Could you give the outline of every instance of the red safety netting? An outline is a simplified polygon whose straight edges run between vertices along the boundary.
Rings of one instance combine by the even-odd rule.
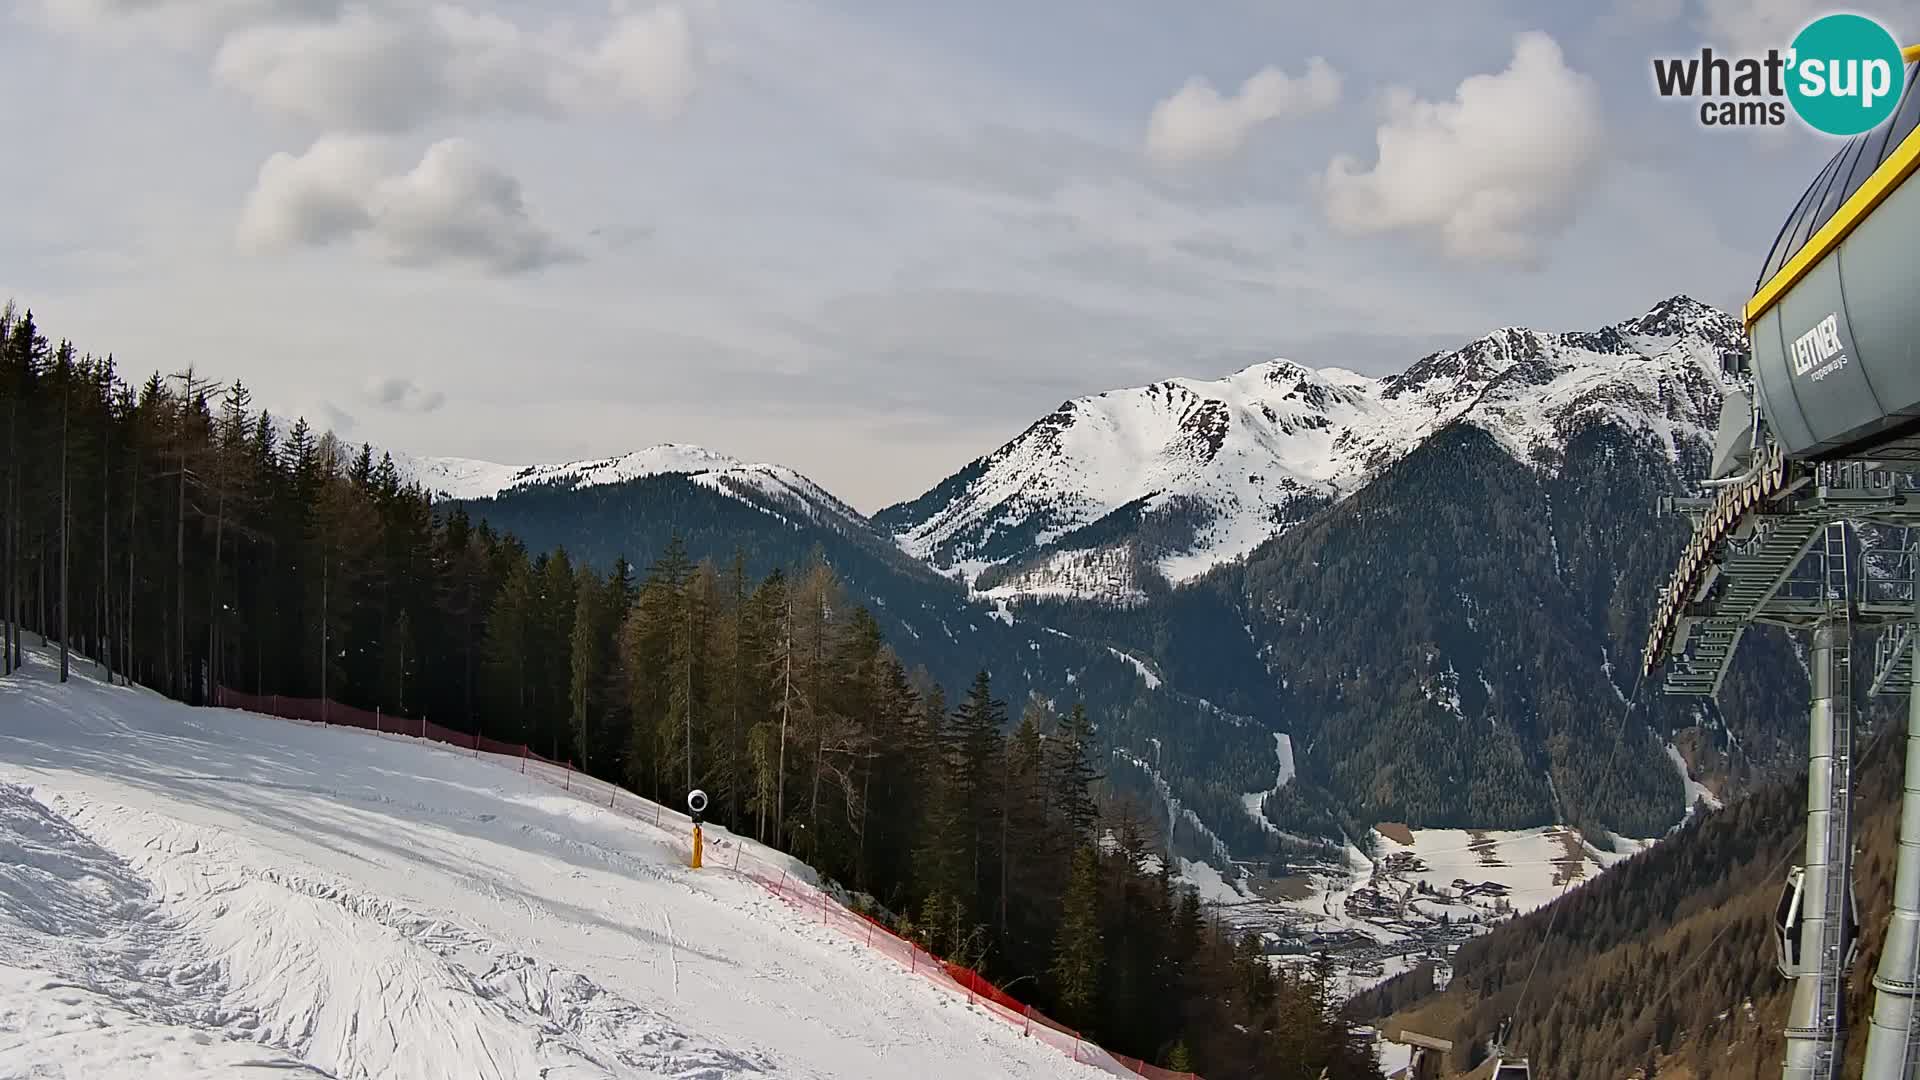
[[[845,907],[828,892],[802,880],[791,871],[748,853],[745,841],[714,838],[702,863],[745,876],[804,914],[839,931],[993,1015],[1081,1062],[1118,1076],[1142,1076],[1158,1080],[1202,1080],[1196,1074],[1167,1070],[1134,1058],[1111,1053],[1006,993],[975,971],[935,957],[920,945],[901,937],[876,920]],[[526,747],[443,727],[425,720],[360,709],[327,700],[246,694],[220,687],[215,689],[215,705],[290,719],[357,728],[378,733],[416,738],[472,753],[511,759],[519,771],[589,799],[625,816],[660,827],[674,825],[677,831],[691,823],[689,816],[577,771],[571,763],[547,759]]]

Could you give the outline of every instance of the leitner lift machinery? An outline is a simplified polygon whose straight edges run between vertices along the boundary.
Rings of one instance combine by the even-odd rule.
[[[1727,394],[1704,496],[1666,500],[1666,508],[1693,514],[1696,529],[1657,605],[1641,676],[1664,663],[1667,693],[1715,696],[1746,627],[1759,622],[1809,632],[1811,683],[1808,810],[1804,862],[1790,873],[1776,917],[1781,971],[1794,981],[1782,1080],[1840,1080],[1849,1019],[1844,1011],[1847,974],[1857,949],[1851,817],[1855,630],[1878,628],[1870,692],[1909,694],[1907,751],[1893,909],[1877,974],[1862,1080],[1920,1080],[1920,696],[1914,652],[1920,641],[1920,306],[1920,182],[1908,182],[1920,164],[1920,47],[1907,50],[1906,91],[1892,120],[1847,142],[1810,186],[1779,233],[1744,315],[1750,351],[1731,373],[1752,392]],[[1864,527],[1899,540],[1865,560],[1848,538]]]

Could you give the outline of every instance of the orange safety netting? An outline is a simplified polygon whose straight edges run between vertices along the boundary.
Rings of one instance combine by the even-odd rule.
[[[1168,1070],[1131,1057],[1111,1053],[1003,991],[972,969],[942,960],[868,916],[846,908],[827,892],[803,881],[788,871],[747,853],[745,842],[714,840],[706,864],[744,876],[807,915],[839,931],[953,993],[965,995],[970,1003],[1079,1061],[1117,1076],[1141,1076],[1159,1080],[1202,1080],[1196,1074]],[[346,706],[329,700],[246,694],[220,687],[215,690],[215,705],[285,718],[422,739],[479,754],[517,759],[520,772],[585,796],[593,787],[606,787],[606,808],[657,826],[691,823],[688,817],[604,781],[579,773],[571,763],[547,759],[529,748],[447,728],[427,721]]]

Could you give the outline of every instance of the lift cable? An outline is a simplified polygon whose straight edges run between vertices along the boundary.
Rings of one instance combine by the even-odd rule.
[[[1729,919],[1708,941],[1699,954],[1685,964],[1672,978],[1667,989],[1651,1004],[1650,1009],[1656,1009],[1667,1001],[1676,990],[1685,985],[1681,978],[1706,958],[1715,944],[1738,923],[1739,919]],[[1863,769],[1889,734],[1896,730],[1904,730],[1905,724],[1889,723],[1876,733],[1860,757],[1858,764]],[[1802,845],[1789,844],[1763,877],[1777,878],[1795,857],[1804,854]]]
[[[1561,902],[1572,888],[1575,878],[1570,874],[1559,895],[1549,903],[1549,917],[1545,932],[1523,983],[1513,1014],[1516,1019],[1521,1013],[1527,999],[1530,987],[1546,948],[1551,941],[1560,910],[1564,906]],[[1615,741],[1606,763],[1598,774],[1593,790],[1600,791],[1611,777],[1611,773],[1631,724],[1631,717],[1639,702],[1640,695],[1646,684],[1646,673],[1644,669],[1636,679],[1632,694],[1628,696]]]

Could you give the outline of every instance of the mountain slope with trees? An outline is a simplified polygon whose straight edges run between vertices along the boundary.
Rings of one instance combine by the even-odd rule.
[[[1353,1003],[1356,1015],[1383,1017],[1389,1031],[1403,1027],[1455,1041],[1450,1067],[1464,1072],[1478,1064],[1502,1017],[1513,1016],[1512,1047],[1530,1057],[1537,1074],[1577,1080],[1612,1080],[1638,1070],[1719,1080],[1778,1074],[1791,984],[1777,972],[1771,924],[1787,866],[1803,858],[1806,786],[1803,777],[1761,786],[1752,795],[1688,823],[1665,841],[1575,889],[1552,910],[1535,911],[1461,947],[1448,989],[1435,994],[1427,967],[1386,984]],[[1897,842],[1904,701],[1893,701],[1866,712],[1856,784],[1857,891],[1862,943],[1850,977],[1848,1061],[1861,1060],[1872,1002],[1871,980],[1885,936]]]
[[[321,696],[529,745],[662,801],[704,786],[715,820],[793,851],[940,955],[968,963],[1116,1050],[1226,1080],[1320,1074],[1334,1080],[1378,1077],[1377,1067],[1348,1040],[1323,976],[1273,972],[1249,940],[1212,921],[1146,856],[1161,843],[1105,782],[1091,712],[1075,701],[1022,703],[1016,726],[990,672],[976,669],[951,708],[940,684],[902,663],[873,614],[818,556],[752,573],[745,558],[697,559],[671,534],[643,571],[617,556],[601,570],[435,503],[391,462],[295,422],[284,434],[238,383],[218,385],[191,371],[127,386],[112,362],[48,340],[31,313],[0,310],[0,632],[3,678],[18,667],[28,634],[58,643],[62,668],[85,661],[189,703],[206,703],[217,686],[284,696]]]
[[[1280,449],[1305,453],[1319,412],[1355,423],[1412,417],[1387,442],[1340,442],[1331,450],[1359,486],[1336,501],[1316,489],[1294,492],[1287,521],[1250,523],[1278,536],[1179,588],[1147,569],[1222,508],[1141,496],[1088,523],[1040,496],[1049,491],[1080,507],[1061,458],[1028,445],[1045,434],[1070,458],[1086,409],[1060,414],[917,499],[866,520],[840,506],[766,495],[816,489],[797,474],[719,489],[704,476],[668,475],[586,484],[578,476],[622,473],[617,460],[531,471],[493,498],[466,504],[471,514],[602,567],[618,555],[649,562],[678,531],[696,559],[745,551],[754,573],[818,549],[877,618],[906,661],[955,686],[976,666],[993,669],[1010,698],[1083,699],[1098,718],[1117,780],[1152,798],[1160,786],[1200,823],[1163,806],[1176,842],[1189,857],[1264,859],[1276,852],[1272,826],[1329,838],[1387,819],[1432,826],[1517,827],[1561,820],[1638,836],[1655,836],[1682,817],[1683,786],[1665,745],[1676,741],[1732,791],[1776,766],[1793,721],[1775,704],[1804,684],[1781,637],[1756,633],[1717,707],[1664,705],[1619,748],[1624,767],[1595,782],[1592,761],[1607,757],[1651,598],[1687,534],[1684,520],[1656,513],[1658,498],[1683,491],[1705,465],[1706,436],[1719,405],[1718,362],[1740,347],[1736,321],[1681,296],[1611,327],[1578,335],[1504,329],[1376,382],[1274,365],[1227,380],[1248,394],[1278,396],[1296,438]],[[1119,553],[1086,570],[1118,592],[1001,588],[1039,532],[994,533],[1000,565],[981,572],[988,600],[903,553],[883,532],[938,517],[969,537],[987,492],[1007,494],[1012,459],[1046,483],[1015,498],[1050,544]],[[1272,731],[1291,734],[1300,770],[1263,823],[1247,815],[1245,797],[1273,783]],[[1152,433],[1165,418],[1125,391],[1095,399],[1108,441],[1140,437],[1121,423],[1139,412]],[[1163,405],[1212,392],[1176,379],[1147,396]],[[1176,442],[1217,472],[1224,449],[1182,435]],[[1277,419],[1241,409],[1229,418],[1243,436]],[[753,478],[775,466],[734,466],[727,474]],[[1287,458],[1302,476],[1331,465]],[[947,562],[987,550],[944,546]]]

